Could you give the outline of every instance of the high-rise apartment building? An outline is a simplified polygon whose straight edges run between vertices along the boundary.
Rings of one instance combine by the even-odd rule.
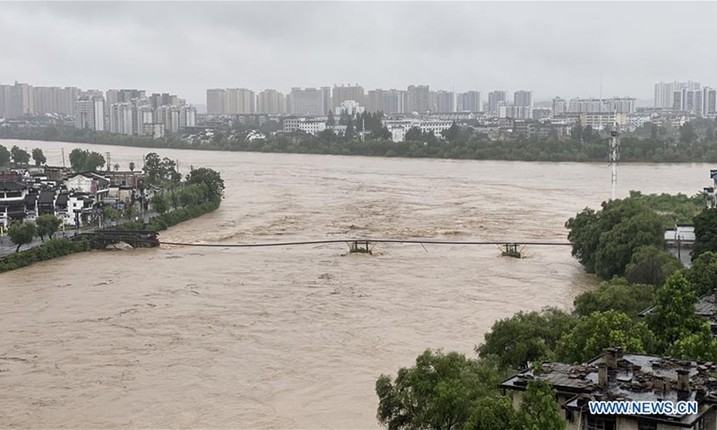
[[[256,100],[255,93],[249,89],[241,88],[226,89],[226,103],[225,105],[227,110],[223,113],[230,114],[250,114],[256,112]]]
[[[528,107],[532,107],[533,105],[532,91],[520,90],[515,92],[514,93],[514,100],[513,104],[516,106]]]
[[[413,112],[424,113],[431,110],[431,104],[430,87],[427,85],[410,85],[407,89],[407,112]]]
[[[562,115],[566,113],[567,111],[567,104],[566,100],[565,100],[560,97],[557,97],[553,99],[552,104],[552,112],[553,116]]]
[[[334,85],[332,93],[332,108],[336,108],[342,105],[343,102],[351,100],[355,101],[361,105],[366,104],[364,88],[357,84],[356,85],[338,86]]]
[[[373,112],[377,112],[379,111],[387,114],[402,113],[406,112],[406,107],[407,91],[394,89],[388,90],[377,89],[368,91],[366,106],[368,111]]]
[[[708,87],[703,87],[703,94],[702,98],[703,106],[702,112],[704,117],[708,117],[711,118],[717,116],[717,92],[714,88]]]
[[[567,112],[570,113],[606,113],[613,112],[629,114],[635,112],[635,99],[627,97],[622,98],[614,97],[616,98],[604,99],[588,99],[574,98],[569,101]]]
[[[328,106],[325,105],[326,99],[326,93],[325,88],[303,88],[293,87],[289,97],[289,113],[296,115],[301,115],[320,116],[325,114],[328,110]]]
[[[654,85],[654,107],[658,108],[662,108],[682,110],[681,108],[675,108],[676,105],[682,105],[682,94],[679,95],[680,100],[678,104],[675,100],[675,92],[682,92],[682,90],[688,90],[692,91],[696,90],[700,90],[700,83],[691,81],[683,82],[673,81],[675,82],[659,82]]]
[[[96,131],[105,131],[104,120],[105,111],[104,106],[104,98],[95,96],[81,96],[79,100],[75,101],[74,107],[75,117],[75,128],[88,129]]]
[[[506,92],[501,90],[497,90],[489,93],[488,98],[488,112],[492,114],[498,114],[498,106],[500,102],[506,102]]]
[[[34,104],[33,108],[35,114],[58,113],[72,116],[74,107],[74,102],[79,96],[81,92],[79,88],[69,87],[64,88],[56,87],[32,87]]]
[[[109,132],[114,133],[129,135],[137,134],[136,131],[133,120],[133,107],[131,103],[125,102],[121,103],[113,103],[109,109]]]
[[[227,109],[226,102],[226,90],[222,89],[207,89],[207,113],[210,114],[216,115],[225,113]]]
[[[430,110],[437,112],[456,112],[456,106],[455,93],[447,91],[440,90],[435,93],[435,106]]]
[[[273,89],[267,89],[258,93],[257,102],[257,113],[274,114],[286,114],[286,99],[285,95],[278,91]]]
[[[477,91],[468,91],[464,93],[459,93],[457,96],[457,110],[464,112],[480,112],[482,109],[481,93]]]

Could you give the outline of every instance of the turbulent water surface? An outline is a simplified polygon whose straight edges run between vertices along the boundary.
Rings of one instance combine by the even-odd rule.
[[[496,247],[378,245],[373,255],[346,255],[346,246],[336,245],[245,249],[170,247],[142,250],[94,252],[62,258],[0,275],[0,427],[59,427],[82,428],[133,427],[376,428],[375,377],[409,365],[427,347],[471,353],[495,319],[550,305],[569,308],[575,295],[596,284],[571,257],[569,247],[529,247],[523,260],[500,257]],[[610,174],[606,165],[598,164],[427,160],[162,150],[160,154],[177,160],[185,174],[191,165],[219,169],[227,184],[226,197],[220,210],[161,233],[165,241],[225,243],[353,237],[416,238],[463,240],[566,240],[565,220],[586,206],[596,206],[609,195]],[[621,165],[619,195],[629,191],[694,193],[707,183],[709,165]],[[61,163],[61,149],[84,148],[111,153],[112,164],[140,163],[148,149],[55,143],[1,141],[5,146],[42,147],[52,165]]]

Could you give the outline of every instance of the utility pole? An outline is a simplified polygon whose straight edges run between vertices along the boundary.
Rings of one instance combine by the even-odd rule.
[[[64,148],[65,147],[61,148],[62,154],[62,165],[63,169],[66,168],[65,161],[65,157]],[[64,226],[63,224],[63,228],[64,230]]]
[[[110,152],[106,152],[107,164],[107,171],[110,171],[111,169],[111,159]]]
[[[616,119],[614,124],[614,128],[611,132],[609,163],[611,167],[611,199],[615,200],[616,195],[617,175],[617,166],[619,158],[619,147],[620,143],[619,136],[619,127]]]

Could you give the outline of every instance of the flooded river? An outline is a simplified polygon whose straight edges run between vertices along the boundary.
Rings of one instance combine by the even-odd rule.
[[[347,255],[344,244],[313,246],[245,249],[168,247],[141,250],[94,252],[58,259],[0,275],[0,427],[67,428],[155,427],[170,428],[376,428],[374,383],[379,373],[394,373],[428,347],[470,353],[494,321],[522,310],[536,310],[548,305],[569,308],[575,295],[596,284],[570,255],[569,247],[529,247],[523,260],[500,257],[496,247],[379,245],[372,255]],[[548,163],[431,160],[159,150],[160,155],[176,159],[185,174],[191,165],[219,169],[226,182],[226,197],[219,211],[174,227],[160,236],[165,241],[225,243],[354,237],[420,238],[463,240],[566,240],[565,220],[586,206],[596,206],[610,194],[610,172],[606,164]],[[618,193],[623,196],[630,190],[694,194],[708,183],[709,165],[641,165],[620,166]],[[62,143],[0,141],[4,146],[42,147],[51,164],[61,164],[61,151],[78,147],[111,153],[112,163],[139,165],[148,149]]]

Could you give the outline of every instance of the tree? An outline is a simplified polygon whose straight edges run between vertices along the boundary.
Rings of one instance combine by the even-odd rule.
[[[40,148],[36,148],[32,150],[32,157],[35,163],[35,166],[38,167],[41,165],[46,163],[46,158],[43,152]]]
[[[623,278],[616,278],[609,281],[603,282],[595,289],[581,294],[576,297],[574,301],[574,313],[579,316],[588,316],[594,312],[604,312],[612,309],[626,314],[632,318],[637,317],[639,313],[650,307],[654,295],[655,287],[651,285],[637,284],[630,284]]]
[[[696,332],[690,334],[682,337],[675,342],[668,350],[669,356],[685,359],[701,361],[717,361],[717,341],[713,336],[709,322],[705,320]]]
[[[698,299],[692,287],[681,272],[677,272],[667,279],[665,283],[656,290],[653,309],[647,318],[648,325],[662,344],[668,346],[672,344],[679,339],[699,331],[702,324],[701,318],[695,314],[695,306]]]
[[[186,178],[186,183],[190,185],[193,184],[203,184],[206,186],[205,191],[205,200],[216,200],[222,198],[224,189],[224,182],[219,172],[213,170],[208,168],[199,168],[197,169],[193,169]]]
[[[105,219],[112,220],[116,220],[120,218],[120,214],[119,213],[114,207],[110,206],[106,206],[103,211],[103,215]]]
[[[44,236],[47,235],[51,239],[58,230],[62,223],[62,221],[55,216],[51,214],[46,214],[38,217],[36,221],[36,233],[41,239],[44,243]]]
[[[12,157],[10,151],[8,151],[6,147],[2,145],[0,145],[0,166],[4,166],[9,164]]]
[[[117,163],[115,163],[114,166],[113,165],[115,171],[118,171],[120,167],[121,166]]]
[[[557,394],[550,384],[546,381],[541,379],[536,379],[529,382],[525,392],[522,395],[520,408],[516,415],[517,424],[514,428],[522,430],[562,430],[566,428],[566,421],[561,415],[557,398]]]
[[[568,238],[572,245],[572,254],[585,268],[588,273],[594,273],[595,269],[595,254],[599,244],[600,233],[599,218],[598,213],[591,209],[586,208],[573,218],[571,218],[566,222],[565,227],[570,230]]]
[[[540,312],[518,313],[509,318],[496,321],[488,332],[484,335],[485,341],[475,349],[481,357],[496,356],[501,366],[516,369],[524,367],[530,362],[534,362],[551,356],[557,342],[563,333],[567,332],[575,323],[576,319],[562,311],[554,308],[549,308]]]
[[[129,169],[132,173],[133,172],[135,168],[135,164],[134,162],[130,162],[129,165]]]
[[[100,153],[83,150],[76,148],[69,153],[69,158],[72,170],[76,172],[91,171],[96,171],[105,164],[105,159]]]
[[[11,149],[11,155],[15,166],[26,165],[29,163],[30,158],[30,154],[26,151],[20,148],[15,144]]]
[[[653,246],[646,246],[638,248],[633,254],[631,262],[626,266],[625,275],[626,279],[630,282],[660,286],[670,276],[675,272],[682,269],[682,263],[664,249]]]
[[[394,381],[388,375],[380,375],[375,386],[379,401],[377,416],[378,420],[389,429],[416,429],[420,428],[443,429],[459,429],[465,425],[477,400],[490,395],[497,394],[497,386],[502,374],[497,370],[495,361],[487,360],[475,361],[455,352],[445,353],[427,350],[417,357],[414,367],[400,369]]]
[[[717,252],[706,251],[702,253],[692,262],[692,266],[686,271],[685,276],[693,288],[697,296],[714,293],[717,288]]]
[[[335,116],[334,115],[333,110],[329,110],[328,117],[326,125],[330,127],[335,126],[336,124]]]
[[[687,122],[681,126],[679,132],[680,130],[680,142],[690,144],[694,143],[697,139],[697,134],[694,129],[694,128],[690,122]]]
[[[143,169],[147,176],[147,180],[149,184],[164,186],[169,185],[177,185],[181,180],[181,175],[176,170],[176,162],[166,157],[160,158],[158,154],[154,153],[150,153],[145,156],[145,164]]]
[[[570,363],[581,363],[601,353],[604,348],[619,346],[627,351],[635,353],[645,353],[653,350],[655,346],[655,337],[644,321],[636,322],[626,314],[615,310],[609,310],[604,312],[594,312],[586,317],[581,317],[573,329],[561,337],[556,348],[556,356],[558,360]]]
[[[513,407],[512,400],[510,397],[499,395],[501,396],[488,396],[479,399],[472,408],[471,413],[464,427],[465,430],[494,430],[517,429],[518,424],[516,418],[516,412]]]
[[[664,232],[663,221],[654,211],[644,209],[638,213],[619,222],[607,232],[601,234],[595,257],[595,272],[605,279],[623,275],[627,264],[631,261],[633,252],[643,246],[651,246],[664,247]]]
[[[692,261],[696,260],[702,253],[710,251],[717,252],[717,208],[705,208],[701,213],[694,217],[693,221],[695,236],[695,241],[692,252]]]
[[[8,234],[12,242],[17,245],[16,252],[17,253],[22,245],[31,243],[36,234],[36,229],[35,224],[27,223],[13,222],[10,226],[8,230]]]
[[[155,194],[152,199],[152,204],[155,210],[160,214],[166,213],[169,209],[169,205],[166,198],[161,194]]]

